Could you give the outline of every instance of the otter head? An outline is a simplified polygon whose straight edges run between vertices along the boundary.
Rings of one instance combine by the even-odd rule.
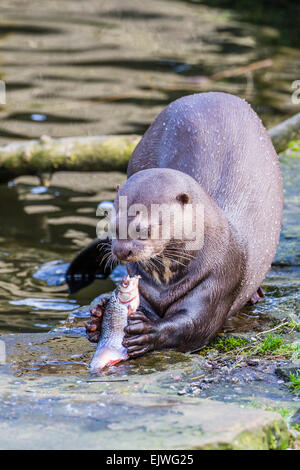
[[[197,191],[197,182],[187,175],[175,170],[155,168],[141,171],[131,176],[122,188],[118,190],[111,222],[112,242],[112,253],[120,260],[128,262],[141,262],[161,255],[170,244],[174,246],[175,238],[179,245],[185,245],[186,241],[184,233],[180,236],[180,226],[182,222],[183,207],[193,203],[194,196]],[[194,224],[192,218],[190,222],[191,229]]]

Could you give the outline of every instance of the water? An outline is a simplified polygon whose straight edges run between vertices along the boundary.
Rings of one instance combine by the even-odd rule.
[[[231,10],[225,1],[214,8],[198,1],[154,1],[149,4],[135,0],[124,2],[120,0],[81,2],[63,0],[59,2],[24,0],[2,0],[0,8],[0,78],[6,82],[7,104],[0,107],[0,144],[14,140],[36,138],[44,134],[56,137],[79,135],[142,133],[161,109],[172,100],[184,94],[207,89],[228,91],[248,99],[269,127],[300,109],[291,102],[291,83],[299,78],[300,62],[296,21],[280,20],[280,10],[274,10],[272,18],[259,15],[260,23],[256,26],[245,9]],[[112,280],[98,280],[78,293],[70,295],[63,280],[65,270],[72,257],[95,236],[96,208],[100,201],[113,201],[116,184],[124,182],[124,174],[70,174],[56,174],[49,188],[42,187],[37,178],[22,178],[0,187],[0,328],[1,332],[47,332],[65,320],[68,311],[86,304],[100,293],[109,291],[115,286]],[[299,271],[299,160],[292,158],[282,162],[285,177],[286,199],[284,225],[276,263],[266,282],[267,301],[245,312],[252,323],[259,313],[278,306],[297,313],[299,305],[298,281]],[[251,74],[237,75],[205,84],[203,77],[268,58],[272,64]]]
[[[114,286],[113,281],[109,279],[104,281],[96,280],[94,284],[84,289],[75,295],[69,295],[67,286],[64,282],[64,274],[69,262],[78,250],[95,237],[96,213],[98,202],[103,199],[113,199],[116,184],[124,181],[125,175],[116,173],[86,175],[61,173],[54,176],[51,187],[45,192],[34,191],[39,187],[37,177],[18,178],[14,184],[0,186],[0,218],[1,222],[0,235],[0,328],[1,332],[29,332],[48,331],[66,318],[66,312],[88,303],[101,292],[109,292]],[[77,187],[77,192],[69,188]]]
[[[168,103],[182,95],[204,90],[220,90],[234,93],[249,100],[269,127],[299,110],[299,106],[291,103],[292,81],[299,79],[300,61],[298,30],[299,5],[295,1],[283,6],[272,6],[264,14],[258,2],[251,2],[251,8],[241,8],[247,2],[237,2],[238,10],[233,10],[228,1],[215,1],[215,8],[198,1],[154,0],[150,3],[133,0],[108,0],[83,2],[63,0],[59,2],[31,0],[2,0],[0,8],[0,79],[6,83],[7,104],[0,107],[0,145],[12,140],[38,138],[43,134],[55,137],[127,133],[142,133],[160,110]],[[272,61],[269,66],[248,74],[238,74],[205,84],[205,78],[220,72],[229,71],[262,60]]]

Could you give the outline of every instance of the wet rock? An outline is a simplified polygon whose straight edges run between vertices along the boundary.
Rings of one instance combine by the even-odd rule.
[[[296,425],[296,424],[300,424],[300,407],[292,417],[290,421],[290,423]]]
[[[247,361],[247,365],[255,367],[256,366],[259,364],[259,360],[257,359],[248,359]]]
[[[129,382],[109,383],[88,383],[84,380],[80,383],[72,377],[39,377],[34,382],[15,385],[10,382],[0,373],[1,397],[6,394],[6,404],[0,403],[0,447],[6,449],[128,449],[276,449],[287,448],[289,441],[289,434],[286,425],[280,416],[275,413],[252,409],[244,409],[236,405],[220,403],[195,397],[192,398],[142,392],[142,381],[140,377]],[[138,392],[134,387],[137,382],[139,386]]]
[[[290,377],[290,374],[297,375],[299,375],[300,373],[300,360],[298,360],[286,366],[276,368],[275,371],[275,372],[278,376],[282,378],[286,381],[289,381]]]
[[[0,366],[0,447],[4,449],[151,449],[279,449],[288,447],[290,437],[287,427],[281,416],[275,413],[202,398],[207,395],[195,384],[190,382],[193,378],[202,376],[207,365],[204,358],[168,351],[148,355],[142,358],[115,367],[98,377],[89,377],[87,366],[95,348],[83,337],[54,332],[47,334],[25,334],[0,336],[7,346],[7,363]],[[226,395],[219,395],[222,401],[232,401],[231,388],[226,388]],[[215,378],[212,374],[213,382],[202,383],[202,387],[215,387]],[[210,369],[209,374],[219,373],[217,369]],[[174,379],[180,377],[180,382]]]

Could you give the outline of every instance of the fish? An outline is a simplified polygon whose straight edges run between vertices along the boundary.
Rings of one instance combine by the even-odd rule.
[[[112,293],[109,299],[103,314],[100,336],[96,351],[90,364],[89,368],[92,373],[100,372],[105,367],[116,364],[121,361],[128,359],[127,349],[122,344],[125,335],[124,328],[127,326],[128,316],[139,308],[140,300],[138,287],[140,275],[131,277],[128,275],[123,278],[121,282]]]

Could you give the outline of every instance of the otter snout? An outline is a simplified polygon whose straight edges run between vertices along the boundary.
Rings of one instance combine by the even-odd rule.
[[[138,261],[143,258],[144,247],[142,243],[134,240],[130,241],[113,240],[112,245],[112,252],[118,259],[122,261],[133,262]]]

